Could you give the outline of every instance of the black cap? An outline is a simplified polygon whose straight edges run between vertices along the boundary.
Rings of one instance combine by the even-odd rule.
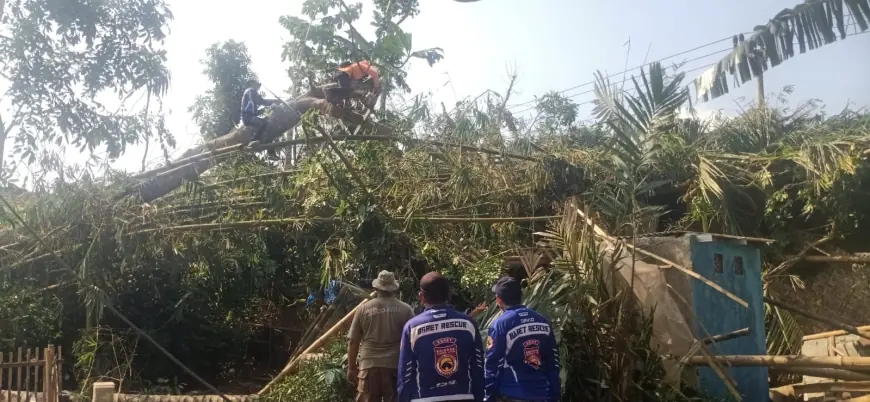
[[[255,79],[251,79],[247,80],[245,85],[248,87],[251,87],[260,85],[259,81]]]
[[[493,286],[492,291],[499,297],[506,300],[520,300],[522,297],[522,289],[521,282],[510,276],[501,277]]]

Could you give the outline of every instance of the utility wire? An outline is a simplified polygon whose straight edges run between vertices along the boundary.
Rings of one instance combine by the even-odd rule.
[[[730,47],[729,49],[725,49],[715,52],[687,61],[688,62],[694,61],[732,50]],[[717,62],[701,66],[688,70],[683,71],[684,73],[688,73],[707,68],[718,64],[718,60]],[[537,105],[525,108],[519,111],[512,111],[513,114],[521,114],[536,109]],[[565,97],[569,99],[578,97],[578,96],[594,92],[594,89],[566,96]],[[585,85],[593,84],[596,81],[591,81],[593,82],[587,83],[557,92],[561,94],[570,90]],[[846,35],[847,37],[860,35],[870,33],[870,31],[865,32],[851,33]],[[575,105],[583,105],[592,103],[594,100],[578,103]],[[514,105],[517,106],[536,102],[537,100],[526,102]],[[627,90],[620,91],[623,93],[634,90],[634,88],[630,88]],[[608,76],[607,78],[611,78],[622,73]],[[857,24],[848,24],[846,27],[852,26]],[[796,46],[799,43],[795,42]]]
[[[634,70],[648,66],[652,64],[677,57],[698,50],[732,39],[733,35],[726,36],[727,37],[687,50],[671,55],[662,58],[648,63],[646,63],[630,69],[626,69],[626,71],[630,70]],[[587,82],[556,92],[561,94],[575,89],[594,84],[595,80]],[[507,107],[508,109],[536,102],[535,100],[509,105]],[[610,75],[604,78],[612,78],[623,74],[626,72],[618,72]]]
[[[664,57],[655,61],[649,62],[633,68],[630,70],[634,70],[648,66],[651,64],[667,60],[726,41],[731,40],[735,35],[729,35],[727,37],[704,44],[688,50],[682,51],[678,53]],[[594,84],[594,80],[558,91],[557,94],[562,94],[571,90]],[[511,110],[509,109],[537,102],[537,98],[526,102],[508,105],[506,109]],[[857,25],[852,14],[847,14],[844,19],[851,19],[852,23],[845,24],[844,29]],[[606,76],[605,79],[613,78],[625,74],[625,72],[620,72]],[[744,32],[739,34],[748,35],[757,33],[753,31],[754,32]],[[848,34],[845,36],[853,36],[856,34]],[[699,59],[697,58],[688,61],[693,61]],[[582,93],[588,93],[593,91],[587,91]]]
[[[731,47],[714,52],[686,61],[684,62],[687,63],[731,51]],[[573,98],[585,94],[591,93],[595,91],[595,89],[591,89],[585,91],[570,95],[565,96],[568,98]],[[570,90],[595,83],[597,81],[592,81],[587,83],[564,90],[557,92],[558,94],[562,94]],[[534,100],[532,101],[526,102],[514,105],[515,106],[525,105],[531,103],[538,101]],[[605,78],[611,78],[616,75],[612,75]],[[512,108],[510,106],[506,109],[510,110]],[[522,111],[531,110],[527,108]],[[532,109],[537,106],[531,106]]]

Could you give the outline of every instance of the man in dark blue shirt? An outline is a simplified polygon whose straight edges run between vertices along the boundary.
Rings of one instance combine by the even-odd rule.
[[[398,388],[399,402],[483,401],[483,354],[481,337],[475,321],[467,315],[455,310],[448,304],[449,286],[447,279],[437,272],[431,272],[421,277],[419,297],[426,308],[424,312],[410,320],[403,328],[399,364]]]
[[[549,322],[546,318],[521,304],[522,300],[521,282],[509,276],[498,280],[492,289],[496,296],[496,300],[503,313],[493,321],[489,328],[488,334],[485,367],[485,402],[537,401],[558,401],[561,393],[559,358],[557,342]]]
[[[260,116],[264,109],[260,109],[261,106],[269,106],[278,102],[279,100],[265,99],[258,93],[261,85],[257,80],[251,79],[246,82],[241,102],[241,121],[245,126],[254,128],[255,132],[250,140],[260,142],[267,126],[267,120]],[[274,150],[270,149],[268,153],[270,157],[275,158],[276,154]]]

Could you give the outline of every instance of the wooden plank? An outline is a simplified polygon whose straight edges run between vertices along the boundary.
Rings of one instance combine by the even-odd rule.
[[[62,345],[57,345],[57,355],[61,359],[55,359],[55,372],[53,394],[57,399],[54,400],[58,402],[62,389],[61,379],[63,356],[63,352]]]
[[[35,377],[34,378],[34,391],[37,392],[39,391],[39,382],[41,365],[39,364],[40,360],[39,360],[41,355],[40,353],[40,349],[38,346],[35,351],[35,355],[34,357],[36,360],[37,365],[34,366]]]
[[[17,369],[17,376],[16,380],[17,386],[16,385],[17,395],[17,402],[21,402],[21,391],[22,383],[21,385],[22,377],[22,372],[21,370],[22,368],[20,364]],[[17,350],[17,362],[22,363],[22,348],[19,346]]]
[[[11,368],[7,368],[7,401],[11,402],[12,396],[12,375],[13,369]],[[9,357],[9,363],[12,363],[14,360],[14,354],[10,352]]]
[[[30,388],[31,380],[30,382],[31,361],[30,363],[32,349],[27,348],[26,353],[26,361],[29,365],[25,367],[25,381],[24,379],[25,385],[24,384],[25,392],[25,401],[29,401],[30,393],[31,389]]]
[[[50,374],[51,366],[50,362],[52,346],[49,345],[44,351],[44,368],[43,366],[44,374],[44,381],[43,388],[44,402],[54,402],[50,395],[49,391],[51,387],[50,382],[51,375]]]

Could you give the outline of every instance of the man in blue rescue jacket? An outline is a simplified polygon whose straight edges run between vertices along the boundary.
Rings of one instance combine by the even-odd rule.
[[[521,282],[508,276],[499,279],[492,289],[496,296],[496,301],[504,313],[493,321],[489,328],[487,343],[485,370],[485,402],[539,401],[558,401],[561,393],[559,358],[557,342],[549,322],[546,318],[521,304],[522,300]]]
[[[398,382],[399,402],[483,401],[483,357],[482,342],[478,328],[474,320],[469,316],[454,310],[452,306],[447,305],[449,286],[447,279],[437,272],[431,272],[421,277],[419,297],[426,310],[409,321],[404,327],[401,342]]]

